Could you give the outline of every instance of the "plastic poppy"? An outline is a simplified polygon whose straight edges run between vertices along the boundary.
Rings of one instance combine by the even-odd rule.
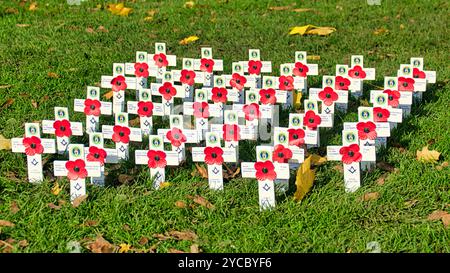
[[[63,120],[58,120],[53,123],[53,127],[55,130],[55,135],[58,137],[70,137],[72,134],[71,125],[69,121],[65,119]]]
[[[259,92],[260,98],[260,102],[263,104],[268,104],[273,105],[277,103],[276,96],[275,97],[276,92],[274,89],[270,88],[268,89],[261,89]]]
[[[248,62],[248,73],[251,74],[259,75],[261,71],[262,66],[262,62],[257,60],[251,60],[249,61]]]
[[[313,130],[317,129],[317,126],[320,125],[321,121],[321,117],[320,116],[315,114],[314,111],[310,110],[306,112],[303,118],[303,125],[307,127],[311,130]]]
[[[124,126],[115,125],[113,128],[113,131],[112,140],[116,143],[120,142],[125,144],[129,143],[129,136],[131,132],[129,128]]]
[[[179,128],[172,128],[171,130],[167,132],[166,136],[173,146],[177,147],[182,145],[182,144],[186,142],[186,137]]]
[[[223,149],[219,147],[207,147],[204,149],[205,159],[205,163],[209,165],[212,165],[214,164],[221,165],[224,161],[222,154],[223,156]]]
[[[247,80],[244,76],[242,76],[237,73],[233,73],[232,75],[232,79],[230,81],[230,85],[234,88],[239,89],[237,90],[241,90],[243,89],[245,84],[246,84]]]
[[[345,164],[350,164],[354,162],[360,162],[362,159],[362,154],[358,151],[360,151],[359,145],[357,144],[350,144],[352,145],[342,147],[339,151],[339,152],[342,156],[342,162]]]
[[[98,100],[86,99],[84,102],[85,107],[84,109],[84,113],[87,115],[100,116],[101,112],[100,108],[101,106],[101,102]]]
[[[427,77],[426,76],[425,72],[420,70],[417,68],[413,68],[413,78],[419,78],[423,79]]]
[[[260,181],[269,180],[275,180],[277,175],[276,174],[274,164],[270,161],[266,161],[262,162],[256,162],[254,166],[256,171],[256,179]]]
[[[361,122],[357,123],[356,127],[358,131],[358,135],[360,140],[365,140],[367,139],[374,140],[377,138],[376,125],[376,124],[370,121],[366,122]]]
[[[348,90],[349,88],[350,82],[351,84],[350,80],[341,76],[336,76],[335,79],[335,89],[338,90]]]
[[[41,139],[35,136],[33,136],[24,138],[23,139],[22,143],[25,148],[25,151],[26,155],[31,156],[33,156],[37,154],[42,154],[44,150],[43,146],[41,143]]]
[[[414,86],[415,80],[412,78],[399,77],[398,80],[398,90],[401,91],[414,91]]]
[[[181,72],[180,81],[181,83],[186,84],[190,86],[194,85],[194,80],[196,75],[194,71],[183,69]]]
[[[348,75],[352,78],[359,79],[364,79],[366,77],[366,73],[365,72],[362,68],[361,66],[357,65],[348,71]]]
[[[339,97],[337,93],[330,87],[325,87],[324,90],[320,91],[318,94],[319,99],[323,101],[324,104],[328,106],[332,105],[335,101],[337,101]]]
[[[112,88],[113,91],[117,92],[123,90],[125,90],[127,87],[126,80],[124,76],[120,75],[111,80]]]
[[[153,55],[153,59],[154,61],[156,66],[160,68],[168,66],[168,63],[166,55],[162,53],[161,53]]]
[[[163,151],[154,150],[150,150],[147,152],[148,162],[148,167],[151,168],[165,168],[167,164],[166,157],[166,153]]]
[[[243,110],[245,114],[245,119],[249,121],[252,121],[256,119],[259,119],[261,115],[261,113],[259,109],[259,105],[256,103],[252,103],[248,105],[244,105]]]
[[[150,101],[145,101],[147,102],[141,101],[137,103],[138,107],[138,111],[137,112],[139,116],[144,117],[148,117],[152,116],[153,112],[153,107],[154,109],[153,103]]]
[[[214,60],[213,59],[209,59],[203,58],[201,59],[200,70],[203,72],[212,73],[213,71],[214,64]]]
[[[212,90],[212,96],[211,98],[213,102],[218,103],[225,103],[227,102],[227,98],[228,92],[226,88],[220,87],[222,88],[217,87],[213,87]]]
[[[305,133],[303,129],[288,129],[289,137],[289,145],[296,146],[300,147],[302,145],[305,143],[304,136],[305,138]]]
[[[209,111],[209,104],[206,102],[194,102],[193,104],[193,108],[194,110],[193,115],[197,118],[208,118],[210,114]]]
[[[101,162],[99,163],[103,166],[105,162],[105,158],[107,157],[107,154],[105,150],[104,149],[93,146],[92,146],[90,147],[89,148],[89,152],[86,158],[88,160],[86,161],[95,162]]]
[[[398,107],[399,103],[400,93],[398,91],[394,90],[386,90],[382,92],[388,95],[388,105],[392,107]]]
[[[279,79],[279,89],[282,90],[289,90],[287,91],[293,90],[294,86],[293,87],[294,78],[291,76],[280,76]]]
[[[159,92],[163,97],[166,101],[169,101],[177,94],[175,86],[174,88],[171,82],[165,82],[158,90]]]
[[[390,115],[390,113],[388,109],[386,109],[379,107],[374,107],[373,110],[373,116],[374,122],[387,122]]]
[[[135,76],[138,77],[142,77],[147,78],[149,76],[148,65],[147,63],[136,63],[134,64],[135,72]]]
[[[226,141],[239,141],[239,136],[240,130],[239,126],[235,124],[231,125],[227,124],[224,124],[223,127],[223,139]]]
[[[293,154],[291,150],[288,148],[287,148],[280,144],[279,144],[274,147],[272,158],[274,162],[283,163],[287,163],[288,160],[292,158]]]
[[[296,62],[293,70],[293,74],[296,76],[302,77],[306,77],[309,70],[308,66],[300,62]]]
[[[88,174],[86,169],[84,160],[80,159],[78,159],[74,161],[67,161],[65,165],[66,168],[68,172],[67,177],[71,180],[83,179],[87,177]]]

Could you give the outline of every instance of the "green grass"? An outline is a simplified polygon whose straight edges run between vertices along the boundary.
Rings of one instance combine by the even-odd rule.
[[[95,6],[107,2],[91,0],[79,6],[69,6],[63,1],[38,1],[38,10],[31,12],[16,1],[0,1],[0,85],[12,85],[1,89],[0,105],[10,98],[16,99],[11,106],[0,110],[0,133],[9,138],[23,135],[25,122],[53,118],[53,106],[67,106],[73,110],[73,99],[85,97],[86,86],[98,83],[101,75],[110,75],[113,62],[133,61],[137,50],[154,51],[154,42],[166,41],[169,53],[182,57],[199,57],[200,45],[211,45],[215,57],[223,58],[228,74],[232,61],[245,60],[249,48],[261,48],[262,60],[272,60],[277,74],[280,63],[292,61],[295,50],[305,50],[311,55],[320,55],[320,76],[308,78],[309,87],[319,87],[322,75],[334,74],[334,64],[349,63],[351,54],[364,54],[366,67],[376,67],[377,81],[369,83],[380,86],[384,76],[393,76],[401,63],[409,62],[410,57],[424,56],[425,70],[437,70],[438,83],[429,87],[421,104],[415,105],[412,115],[393,132],[388,148],[378,158],[398,168],[399,172],[389,174],[384,185],[380,186],[375,182],[382,173],[380,169],[361,175],[365,185],[352,195],[344,192],[342,175],[331,162],[319,167],[314,187],[301,203],[292,202],[293,183],[288,195],[278,195],[276,210],[259,212],[256,181],[238,178],[226,183],[224,192],[210,192],[206,180],[191,176],[191,164],[168,170],[166,179],[172,183],[170,187],[156,191],[150,189],[146,167],[121,166],[120,173],[133,174],[136,178],[131,184],[110,186],[105,188],[88,186],[89,199],[76,209],[66,204],[59,210],[51,210],[47,204],[62,199],[68,201],[68,182],[62,179],[63,191],[58,197],[51,194],[52,182],[48,180],[38,186],[26,183],[26,161],[23,155],[0,150],[0,218],[15,223],[15,227],[0,227],[0,239],[28,240],[29,246],[22,248],[16,245],[15,252],[65,252],[67,242],[95,237],[98,233],[113,244],[128,243],[137,249],[147,249],[157,241],[151,235],[172,230],[192,230],[199,236],[198,245],[206,252],[367,252],[366,243],[377,240],[383,252],[450,252],[450,234],[440,221],[428,221],[426,216],[436,209],[450,211],[450,169],[436,170],[436,165],[418,162],[414,152],[431,142],[430,148],[442,152],[440,163],[450,160],[450,120],[449,53],[449,3],[445,1],[382,1],[382,6],[368,6],[365,1],[297,1],[296,8],[313,8],[316,12],[269,11],[267,7],[287,5],[294,1],[198,1],[194,9],[183,8],[184,1],[137,1],[125,5],[134,8],[130,17],[115,16],[104,10],[94,11]],[[336,27],[337,31],[327,37],[304,37],[287,35],[289,28],[307,24]],[[359,101],[352,100],[349,114],[336,116],[336,127],[322,141],[323,145],[339,143],[342,122],[353,120]],[[173,204],[179,199],[191,204],[187,195],[201,194],[216,206],[212,211],[202,207],[179,209]],[[167,240],[158,245],[157,252],[166,252],[171,248],[189,251],[190,242]],[[367,202],[357,201],[365,192],[380,192],[380,199]],[[186,46],[179,45],[178,41],[190,35],[198,35],[201,40]],[[143,20],[148,9],[159,9],[151,23]],[[110,32],[87,33],[85,29],[91,27],[95,30],[102,25]],[[388,28],[389,34],[377,36],[372,33],[380,27]],[[84,121],[83,115],[70,110],[71,120]],[[81,226],[86,220],[97,220],[99,225],[91,227]],[[142,235],[150,238],[148,245],[141,247],[138,243]],[[14,214],[9,209],[14,200],[21,210]],[[410,200],[418,200],[412,208],[404,204]],[[48,72],[57,73],[61,78],[49,78]],[[365,97],[373,87],[365,83]],[[18,14],[7,12],[7,8],[17,8]],[[33,107],[32,100],[39,103],[38,109]],[[17,28],[16,24],[31,24]]]

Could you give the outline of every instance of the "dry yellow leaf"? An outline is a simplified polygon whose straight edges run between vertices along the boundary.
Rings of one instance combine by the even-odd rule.
[[[160,183],[160,187],[158,188],[162,189],[170,186],[171,184],[172,183],[165,181],[167,182],[164,182]]]
[[[331,34],[331,33],[336,31],[336,29],[332,27],[319,27],[312,25],[307,25],[303,26],[296,26],[290,29],[289,35],[293,35],[298,34],[303,36],[304,35],[314,35],[325,36]]]
[[[148,22],[153,20],[153,17],[152,16],[148,16],[144,18],[145,19],[143,20]]]
[[[60,193],[61,189],[58,182],[57,181],[51,191],[53,193],[51,194],[58,195]]]
[[[34,11],[37,10],[37,4],[38,3],[34,2],[30,5],[29,9],[30,11]]]
[[[195,2],[193,1],[187,1],[189,2],[185,2],[184,7],[187,8],[193,8],[195,6]]]
[[[198,36],[192,35],[194,36],[190,36],[186,38],[185,38],[180,41],[179,42],[180,45],[186,45],[193,42],[197,41],[199,38]]]
[[[129,244],[125,244],[123,243],[119,245],[120,249],[119,247],[119,253],[126,253],[130,251],[131,249],[131,245]]]
[[[311,157],[311,164],[314,165],[318,166],[321,165],[327,161],[327,158],[326,157],[322,157],[318,155],[314,154],[312,154]]]
[[[123,16],[128,16],[130,12],[131,13],[132,12],[132,8],[129,8],[125,7],[123,8],[122,8],[118,14],[118,15]]]
[[[3,135],[0,135],[0,150],[10,150],[11,148],[11,141],[10,139],[6,139]]]
[[[114,93],[115,92],[111,90],[111,91],[108,92],[103,95],[103,97],[107,99],[111,99],[113,97]]]
[[[318,55],[307,55],[307,60],[320,60],[320,56]]]
[[[296,8],[298,9],[293,9],[294,12],[304,12],[311,11],[314,9],[308,8]]]
[[[28,27],[32,25],[29,24],[16,24],[17,27]]]
[[[298,168],[296,178],[295,185],[296,183],[297,188],[296,192],[294,194],[294,200],[297,201],[301,201],[310,190],[313,184],[315,176],[315,174],[314,170],[311,170],[311,166],[312,156],[309,156],[308,158],[304,160],[303,164]]]
[[[75,208],[79,206],[88,196],[89,195],[83,195],[76,197],[72,202],[72,206]]]
[[[118,3],[116,4],[109,4],[108,7],[107,7],[110,12],[115,15],[126,16],[127,16],[132,12],[132,8],[128,8],[124,6],[124,3]]]
[[[417,156],[417,160],[421,161],[430,162],[436,162],[439,158],[440,154],[441,153],[435,150],[431,150],[431,152],[428,148],[428,144],[427,146],[424,146],[421,151],[417,150],[416,154]]]
[[[5,220],[0,220],[0,227],[14,227],[15,225],[15,224],[9,221]]]
[[[374,31],[373,34],[376,35],[388,34],[389,32],[390,31],[383,27],[381,28],[379,28]]]

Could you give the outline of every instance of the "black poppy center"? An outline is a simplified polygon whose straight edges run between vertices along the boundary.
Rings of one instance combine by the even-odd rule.
[[[163,62],[163,60],[160,56],[158,59],[159,62]]]
[[[95,105],[91,105],[90,108],[91,110],[95,110],[96,109]]]
[[[345,83],[341,82],[339,84],[341,87],[345,85],[343,84]]]
[[[305,70],[303,68],[299,68],[299,71],[302,72]]]
[[[359,76],[359,72],[355,72],[355,74],[354,72],[355,76]]]
[[[403,84],[404,87],[407,87],[409,85],[407,84],[409,83],[405,82]]]
[[[412,76],[415,78],[419,78],[419,76],[420,75],[416,74]]]
[[[119,135],[119,136],[123,137],[124,136],[124,132],[120,132]]]
[[[269,170],[266,168],[262,168],[262,172],[266,174],[266,172],[267,174]]]
[[[218,92],[217,95],[217,97],[220,97],[218,98],[222,97],[222,93]]]
[[[141,68],[139,70],[141,73],[145,71],[143,70],[145,69]]]
[[[36,144],[33,143],[29,146],[33,149],[37,148],[36,147]]]
[[[271,98],[271,95],[270,94],[266,94],[265,96],[267,99]]]
[[[168,88],[165,90],[167,94],[170,94],[171,90]]]
[[[327,93],[326,96],[326,98],[331,98],[331,94]]]
[[[65,131],[66,130],[65,126],[61,126],[60,129],[61,131]]]
[[[362,130],[366,133],[369,133],[370,131],[370,129],[368,128],[364,128],[364,130]]]
[[[78,167],[74,167],[74,171],[77,172],[81,171],[80,170],[80,168]]]
[[[289,81],[284,81],[284,85],[287,86],[289,85]]]
[[[283,152],[278,152],[278,157],[284,157],[284,156]]]
[[[348,154],[351,158],[352,157],[354,156],[354,152],[353,151],[349,151]]]
[[[236,82],[238,84],[240,84],[241,80],[240,82],[240,79],[237,79]]]
[[[95,153],[94,156],[94,158],[98,159],[100,157],[99,153]]]
[[[144,106],[143,109],[146,113],[148,111],[148,107]]]
[[[293,137],[293,139],[298,139],[299,138],[297,134],[294,134]]]
[[[309,120],[309,123],[314,123],[314,119],[313,118],[309,118],[308,122]]]
[[[209,66],[209,63],[205,63],[205,67],[208,68],[209,68],[210,64]]]
[[[382,113],[378,113],[377,115],[379,118],[383,117],[383,114]]]
[[[257,66],[255,65],[253,65],[253,69],[256,70],[257,68]]]
[[[211,156],[213,158],[217,158],[217,154],[216,153],[212,153]]]
[[[388,98],[389,100],[393,100],[394,99],[392,95],[389,95]]]
[[[155,156],[154,159],[155,161],[159,161],[160,159],[160,157],[159,156]]]
[[[117,81],[116,84],[117,86],[121,86],[122,82],[121,84],[121,81]]]
[[[180,137],[177,133],[176,135],[175,133],[174,138],[178,140]]]

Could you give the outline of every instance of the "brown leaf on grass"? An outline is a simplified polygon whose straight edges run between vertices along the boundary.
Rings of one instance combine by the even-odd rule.
[[[142,236],[138,243],[141,245],[144,245],[148,243],[149,241],[147,237],[143,236],[143,238]]]
[[[24,239],[24,240],[19,241],[18,244],[19,246],[23,248],[23,247],[27,247],[29,245],[28,241]]]
[[[5,177],[15,182],[21,182],[21,179],[18,178],[16,173],[11,171],[9,171],[5,173]],[[10,144],[10,142],[6,142],[6,144],[4,142],[7,140],[2,140],[2,136],[0,134],[0,150],[4,149],[11,149]],[[7,145],[9,145],[9,148],[4,146]]]
[[[16,24],[17,27],[28,27],[32,25],[29,24]]]
[[[108,29],[107,30],[104,26],[100,26],[96,29],[101,32],[108,33],[109,32]]]
[[[91,27],[89,27],[84,30],[88,33],[95,33],[94,29]]]
[[[381,186],[382,185],[384,185],[385,181],[385,180],[388,176],[390,174],[386,173],[384,173],[377,179],[376,183]]]
[[[313,9],[311,8],[296,8],[298,9],[293,9],[292,11],[300,13],[300,12],[304,12],[313,11]]]
[[[6,14],[18,14],[19,12],[17,9],[13,8],[6,8],[5,11]]]
[[[186,207],[186,203],[183,201],[179,201],[181,200],[175,202],[175,206],[179,208],[184,208]]]
[[[140,123],[140,119],[139,116],[129,121],[130,128],[131,127],[139,127]]]
[[[113,253],[116,248],[115,246],[106,240],[100,235],[97,235],[96,239],[92,242],[87,245],[87,247],[91,252],[96,253]]]
[[[5,242],[7,241],[0,240],[0,248],[4,248],[0,251],[2,251],[2,253],[11,253],[14,248],[12,244]]]
[[[378,192],[368,192],[370,193],[366,193],[361,197],[361,201],[369,201],[378,199],[380,195]]]
[[[36,109],[38,108],[38,103],[34,100],[31,101],[32,106]]]
[[[18,206],[16,201],[12,201],[10,205],[10,211],[12,214],[16,214],[20,209]]]
[[[120,174],[118,177],[118,181],[122,184],[127,184],[134,180],[134,177],[130,175],[124,174]]]
[[[15,99],[11,98],[7,99],[0,107],[0,111],[2,111],[8,108],[14,103]]]
[[[81,225],[87,227],[96,226],[98,225],[98,221],[94,220],[88,220],[86,221]]]
[[[153,234],[153,237],[157,239],[162,241],[166,240],[171,239],[171,237],[163,234]]]
[[[0,227],[14,227],[15,225],[15,224],[9,221],[5,220],[0,220]]]
[[[33,11],[37,10],[37,2],[33,2],[29,7],[29,11]]]
[[[295,3],[291,3],[291,4],[284,6],[272,6],[267,9],[274,11],[279,11],[288,10],[292,8],[297,4]]]
[[[59,78],[60,76],[56,73],[52,72],[48,72],[47,75],[48,77],[53,78]]]
[[[12,87],[14,85],[0,85],[0,89],[4,89]]]
[[[198,239],[198,237],[194,232],[190,231],[169,231],[167,234],[173,238],[177,240],[183,240],[194,241]]]
[[[338,164],[336,165],[331,169],[333,169],[339,172],[343,173],[343,168],[342,164]]]
[[[200,253],[201,251],[198,245],[199,244],[192,244],[190,248],[190,253]]]
[[[421,151],[417,150],[416,154],[417,158],[417,160],[426,162],[430,162],[435,163],[438,159],[439,161],[440,154],[441,153],[435,150],[431,150],[431,152],[428,148],[428,144],[427,146],[424,146]]]
[[[395,168],[391,165],[389,163],[382,161],[381,162],[377,162],[376,165],[379,169],[389,172],[393,172]]]
[[[79,206],[83,201],[85,201],[88,196],[87,193],[86,195],[82,195],[75,198],[72,202],[72,206],[75,208]]]
[[[443,168],[450,166],[448,165],[450,164],[446,161],[444,162],[440,165],[436,166],[436,169],[440,171],[444,169]]]
[[[51,209],[60,210],[61,208],[61,206],[56,205],[52,203],[48,203],[48,205]]]
[[[113,92],[112,90],[108,92],[103,95],[103,97],[107,99],[111,99],[114,95],[114,90]]]
[[[444,216],[449,214],[445,211],[439,210],[435,210],[437,211],[434,211],[429,215],[427,219],[431,221],[438,220],[439,220]]]
[[[450,214],[445,214],[447,215],[442,216],[441,221],[442,221],[445,228],[448,228],[450,225]]]
[[[190,199],[191,199],[196,203],[209,209],[213,209],[214,207],[214,205],[208,201],[208,200],[203,197],[199,195],[193,196],[188,195],[187,197]]]
[[[194,173],[194,176],[198,174],[200,174],[200,176],[204,178],[208,178],[208,173],[205,167],[197,163],[195,163],[196,171],[192,172]]]
[[[376,29],[373,33],[374,35],[378,35],[387,34],[389,33],[389,30],[383,27]]]
[[[236,166],[236,168],[234,170],[229,167],[228,166],[227,164],[223,163],[226,169],[226,172],[223,172],[223,175],[224,179],[229,180],[236,177],[240,172],[240,167]]]
[[[184,251],[173,248],[170,248],[168,251],[168,253],[186,253]]]

